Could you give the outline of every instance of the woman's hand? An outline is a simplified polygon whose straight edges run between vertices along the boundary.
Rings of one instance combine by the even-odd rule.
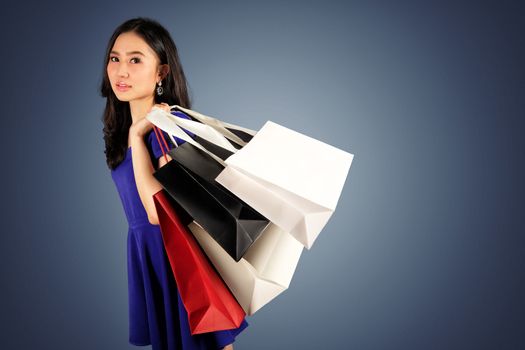
[[[136,137],[139,138],[143,138],[153,127],[155,125],[146,118],[145,117],[134,123],[130,127],[129,134],[132,138]],[[160,104],[156,104],[151,108],[157,107],[162,109],[169,113],[171,112],[169,105],[166,103],[162,103]]]

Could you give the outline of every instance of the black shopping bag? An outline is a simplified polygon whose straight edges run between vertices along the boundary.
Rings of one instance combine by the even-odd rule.
[[[269,220],[215,181],[215,177],[223,170],[223,166],[209,155],[189,143],[186,142],[172,149],[168,153],[173,159],[154,173],[154,177],[160,182],[166,191],[192,218],[208,232],[235,261],[239,261],[247,250],[269,224]],[[212,145],[213,149],[208,148],[206,143],[205,147],[216,154],[218,150],[213,147],[221,147]],[[223,158],[228,154],[222,153]]]

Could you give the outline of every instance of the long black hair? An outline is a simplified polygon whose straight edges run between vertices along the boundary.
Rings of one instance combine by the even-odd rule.
[[[106,106],[102,118],[106,160],[108,167],[113,170],[126,157],[128,134],[132,121],[129,102],[118,100],[112,89],[107,72],[107,67],[111,51],[118,36],[123,33],[133,32],[140,36],[152,49],[157,55],[161,64],[166,64],[170,67],[168,74],[163,80],[164,93],[160,96],[155,93],[155,103],[165,102],[171,105],[176,104],[186,108],[192,108],[188,92],[188,86],[179,58],[176,46],[168,31],[156,21],[148,18],[138,17],[126,21],[116,28],[108,43],[104,60],[102,82],[100,88],[101,96],[106,98]]]

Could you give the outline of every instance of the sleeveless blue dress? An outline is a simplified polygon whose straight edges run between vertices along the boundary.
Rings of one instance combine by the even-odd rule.
[[[140,199],[134,177],[132,162],[132,150],[130,146],[127,150],[124,160],[110,172],[119,194],[129,226],[127,238],[127,257],[129,312],[129,342],[134,345],[143,346],[151,344],[153,350],[188,350],[221,349],[225,346],[234,342],[236,336],[249,325],[245,319],[238,329],[201,334],[191,335],[186,311],[179,294],[165,249],[159,225],[153,225],[149,223],[146,211]],[[155,169],[158,164],[158,159],[163,155],[153,129],[147,136],[147,146]],[[171,148],[172,143],[167,134],[163,132],[166,141]],[[171,113],[190,119],[184,113],[176,111]],[[175,137],[177,144],[185,142]]]

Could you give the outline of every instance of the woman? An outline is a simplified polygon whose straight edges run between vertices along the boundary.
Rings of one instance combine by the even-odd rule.
[[[128,257],[129,319],[129,343],[140,346],[151,344],[153,349],[233,349],[234,338],[248,325],[245,320],[238,329],[191,336],[186,312],[180,298],[164,247],[152,195],[163,188],[152,175],[155,170],[166,163],[151,124],[145,117],[155,105],[170,112],[169,105],[175,104],[191,109],[187,88],[187,83],[179,59],[176,47],[169,33],[156,21],[144,18],[135,18],[125,22],[118,27],[110,38],[105,57],[101,95],[107,99],[103,117],[106,160],[121,199],[129,226],[127,241]],[[182,113],[176,112],[180,116],[189,118]]]

